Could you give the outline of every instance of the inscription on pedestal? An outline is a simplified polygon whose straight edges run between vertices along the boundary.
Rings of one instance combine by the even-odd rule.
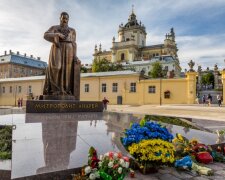
[[[26,108],[26,112],[29,113],[61,113],[66,112],[64,113],[71,112],[102,112],[103,110],[102,102],[97,102],[99,101],[94,102],[82,101],[61,100],[28,100],[27,103]]]

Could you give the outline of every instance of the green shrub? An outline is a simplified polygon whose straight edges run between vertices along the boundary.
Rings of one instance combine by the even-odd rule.
[[[0,159],[11,159],[12,145],[12,126],[0,126]]]
[[[200,129],[196,127],[183,121],[178,118],[174,117],[156,116],[152,115],[145,115],[145,120],[151,120],[164,123],[175,125],[184,127],[188,128],[195,129],[199,130]]]

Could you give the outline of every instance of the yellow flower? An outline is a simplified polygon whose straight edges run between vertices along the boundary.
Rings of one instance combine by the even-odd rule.
[[[177,134],[177,136],[178,140],[183,141],[183,136],[181,134]]]

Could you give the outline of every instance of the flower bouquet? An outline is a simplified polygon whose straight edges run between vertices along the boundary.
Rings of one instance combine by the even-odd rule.
[[[211,153],[212,149],[208,146],[204,144],[198,142],[198,140],[194,140],[196,139],[190,141],[190,142],[192,146],[193,155],[194,155],[196,160],[201,163],[207,164],[213,162],[213,158],[210,153]]]
[[[130,129],[126,130],[125,133],[125,137],[122,138],[122,142],[123,144],[129,152],[135,159],[139,165],[140,171],[144,174],[150,172],[156,172],[156,168],[161,165],[170,164],[174,163],[174,147],[172,143],[171,142],[173,138],[172,134],[170,134],[166,128],[161,126],[160,124],[154,122],[142,120],[140,124],[136,123],[132,124]]]
[[[213,159],[211,155],[210,154],[212,150],[211,150],[210,146],[204,145],[206,144],[199,143],[197,139],[193,139],[189,141],[188,139],[184,137],[180,134],[176,134],[176,136],[173,140],[173,142],[175,149],[175,155],[180,158],[187,155],[193,156],[196,161],[207,164],[213,161]]]
[[[175,138],[172,141],[173,144],[175,148],[175,156],[179,158],[181,158],[188,155],[191,155],[192,151],[192,147],[191,144],[188,139],[184,137],[180,134],[177,133]]]
[[[181,159],[175,161],[175,167],[179,169],[188,170],[192,170],[197,172],[198,174],[203,175],[213,175],[213,170],[209,168],[202,166],[198,165],[197,163],[193,162],[191,157],[190,156],[186,156]]]
[[[200,143],[196,139],[192,139],[190,142],[187,138],[184,137],[180,134],[176,134],[176,136],[173,140],[173,143],[175,148],[175,152],[176,158],[178,158],[175,162],[174,166],[180,170],[191,170],[195,171],[199,174],[204,175],[212,175],[213,173],[212,169],[202,166],[198,165],[196,162],[196,161],[207,164],[207,163],[212,162],[212,158],[210,154],[211,150],[211,148],[210,147]]]
[[[102,179],[109,180],[123,180],[126,175],[129,171],[129,165],[130,165],[128,157],[124,157],[121,153],[109,152],[105,154],[100,156],[100,160],[98,164],[99,168],[99,174]]]
[[[92,146],[89,150],[88,161],[88,165],[83,167],[81,173],[82,174],[77,174],[73,175],[73,180],[84,180],[82,179],[89,180],[93,180],[97,179],[104,180],[123,180],[129,171],[130,173],[129,164],[130,166],[129,158],[124,156],[120,153],[113,152],[109,152],[103,155],[100,155],[100,157],[98,160],[97,152]],[[130,175],[134,177],[134,171],[132,171]]]

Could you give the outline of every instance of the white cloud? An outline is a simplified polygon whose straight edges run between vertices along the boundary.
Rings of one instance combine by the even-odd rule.
[[[44,32],[51,26],[59,23],[59,16],[62,11],[67,11],[70,15],[70,26],[75,28],[77,32],[78,56],[84,63],[91,63],[93,53],[95,44],[102,44],[103,49],[110,50],[113,35],[117,38],[117,33],[118,27],[121,22],[126,23],[131,10],[131,5],[135,4],[135,10],[138,20],[145,24],[148,35],[147,38],[147,44],[150,45],[163,43],[164,35],[169,32],[171,27],[175,27],[175,31],[177,35],[177,42],[179,50],[179,55],[182,66],[187,67],[187,60],[192,59],[204,66],[211,66],[217,63],[222,68],[224,56],[225,41],[224,34],[212,35],[192,35],[191,29],[194,25],[188,25],[184,22],[177,23],[174,19],[184,15],[188,17],[194,14],[193,19],[198,18],[197,15],[213,19],[222,11],[213,9],[225,7],[225,0],[217,0],[206,2],[203,0],[178,1],[173,0],[161,1],[156,0],[136,1],[104,1],[92,0],[88,1],[70,0],[65,1],[57,0],[0,0],[0,55],[6,50],[21,51],[21,53],[33,54],[35,56],[40,56],[47,61],[51,44],[43,39]],[[209,23],[208,26],[213,27]]]
[[[183,36],[177,37],[177,41],[179,50],[179,56],[181,63],[182,66],[186,68],[188,67],[187,64],[191,59],[195,61],[196,65],[200,65],[204,68],[209,67],[213,67],[216,63],[221,70],[224,66],[225,50],[225,41],[222,41],[222,39],[225,39],[225,34],[220,34],[222,35],[204,36]]]

